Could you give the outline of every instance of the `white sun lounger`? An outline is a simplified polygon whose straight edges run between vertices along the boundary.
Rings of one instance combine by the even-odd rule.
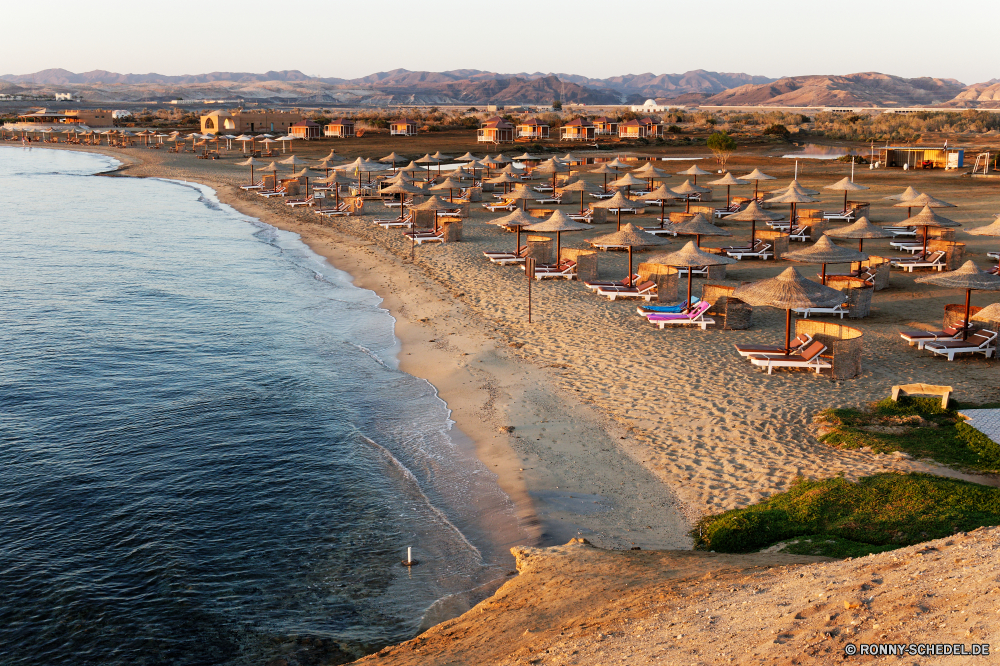
[[[764,243],[761,247],[750,250],[727,250],[726,254],[731,257],[740,260],[745,257],[748,258],[756,258],[764,260],[768,259],[773,256],[772,247],[770,243]]]
[[[647,281],[632,287],[598,287],[596,291],[600,295],[607,297],[611,301],[621,298],[641,298],[649,302],[656,296],[656,284],[652,281]]]
[[[939,272],[943,271],[946,267],[945,260],[947,254],[943,251],[936,251],[929,256],[926,260],[902,261],[893,262],[892,265],[896,267],[912,273],[915,268],[933,268]]]
[[[705,301],[701,301],[687,314],[654,313],[647,316],[648,321],[656,325],[662,330],[667,326],[682,325],[693,325],[698,326],[703,330],[707,330],[707,326],[715,323],[714,319],[705,316],[705,314],[711,307],[711,303]]]
[[[832,364],[821,358],[821,354],[828,348],[820,342],[814,340],[797,354],[788,355],[780,354],[753,354],[748,357],[753,364],[759,367],[766,367],[768,374],[772,374],[773,369],[779,367],[814,369],[818,375],[822,369],[832,368]]]
[[[948,361],[953,361],[956,354],[962,353],[983,354],[985,358],[990,358],[995,351],[996,347],[997,332],[982,329],[968,336],[967,340],[956,339],[952,340],[928,342],[924,344],[924,349],[938,355],[946,356]]]
[[[734,345],[741,356],[746,357],[753,355],[772,354],[779,354],[784,352],[784,347],[779,345],[742,345],[738,344]],[[813,338],[807,334],[800,334],[790,341],[790,348],[792,352],[797,354],[803,348],[812,342]]]
[[[793,311],[798,314],[803,316],[803,318],[808,318],[815,315],[839,315],[842,320],[844,315],[849,313],[849,309],[840,304],[839,303],[838,305],[831,307],[794,308]]]

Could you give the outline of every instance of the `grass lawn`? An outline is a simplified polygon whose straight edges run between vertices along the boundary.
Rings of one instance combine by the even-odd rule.
[[[897,402],[887,399],[872,404],[867,411],[851,409],[829,409],[817,416],[816,422],[827,431],[819,439],[833,447],[855,449],[867,447],[878,453],[904,452],[917,459],[926,458],[958,468],[981,472],[1000,472],[1000,446],[964,422],[957,412],[963,407],[996,408],[1000,405],[959,405],[955,403],[947,410],[941,408],[940,399],[904,397]]]
[[[854,557],[892,549],[975,529],[981,526],[1000,524],[1000,489],[958,480],[924,474],[882,473],[851,482],[839,477],[816,481],[800,479],[787,491],[754,505],[702,518],[691,532],[697,549],[721,552],[752,552],[793,539],[798,540],[783,551],[834,557]]]

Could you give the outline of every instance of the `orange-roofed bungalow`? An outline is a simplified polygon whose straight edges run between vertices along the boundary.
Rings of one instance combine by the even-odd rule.
[[[606,117],[598,117],[593,120],[596,135],[608,135],[613,136],[618,134],[618,123],[615,121]]]
[[[418,134],[417,124],[414,120],[403,119],[390,122],[390,134],[394,136],[414,136]]]
[[[346,118],[342,118],[333,121],[326,125],[324,133],[325,137],[345,138],[352,137],[355,133],[355,124],[353,120]]]
[[[577,118],[565,124],[561,129],[561,140],[592,140],[595,138],[596,130],[593,122],[588,119],[582,118]]]
[[[647,117],[640,120],[639,122],[646,127],[646,136],[653,138],[662,136],[662,124],[660,120],[649,117]]]
[[[549,138],[549,125],[546,123],[535,118],[533,118],[517,124],[517,136],[520,138],[541,139],[545,139]]]
[[[647,136],[647,126],[643,124],[638,120],[632,119],[618,124],[618,136],[621,138],[642,138]]]
[[[289,129],[289,134],[305,140],[318,139],[321,137],[321,131],[322,127],[316,122],[307,119],[292,125]]]
[[[514,125],[498,116],[483,121],[479,130],[477,130],[477,142],[495,143],[514,142]]]

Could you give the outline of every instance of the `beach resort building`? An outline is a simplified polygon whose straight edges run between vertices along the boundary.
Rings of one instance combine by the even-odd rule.
[[[338,138],[346,138],[354,136],[355,132],[355,125],[354,121],[348,118],[341,118],[332,121],[324,127],[324,136]]]
[[[646,118],[629,120],[618,124],[618,136],[621,138],[652,138],[662,136],[662,125],[659,120],[654,119]]]
[[[549,125],[543,121],[541,121],[536,118],[532,118],[518,124],[516,127],[518,138],[535,139],[545,139],[549,138]]]
[[[593,120],[596,135],[605,135],[614,136],[618,134],[618,125],[617,121],[601,116],[603,117],[598,117]]]
[[[289,130],[289,135],[295,136],[301,139],[309,140],[314,139],[319,139],[321,136],[322,126],[308,118],[297,123],[293,124]]]
[[[483,121],[479,130],[477,130],[477,142],[498,143],[513,142],[515,129],[513,124],[498,116]]]
[[[43,108],[35,112],[18,116],[17,128],[38,129],[68,125],[75,126],[85,126],[91,128],[114,127],[113,111],[100,109],[86,110],[67,110],[63,112],[50,112]]]
[[[919,146],[892,146],[878,147],[878,160],[885,167],[905,167],[909,169],[922,168],[932,168],[955,169],[964,167],[964,150],[953,148],[917,145]]]
[[[414,136],[418,134],[417,124],[415,121],[407,119],[392,121],[389,126],[390,128],[390,135],[395,136]]]
[[[582,118],[578,118],[569,122],[560,128],[561,134],[560,140],[593,140],[596,134],[596,130],[593,122],[588,119]]]
[[[232,112],[221,110],[201,116],[201,134],[208,134],[279,133],[288,133],[294,124],[305,120],[303,114],[297,112],[262,110],[237,110]]]

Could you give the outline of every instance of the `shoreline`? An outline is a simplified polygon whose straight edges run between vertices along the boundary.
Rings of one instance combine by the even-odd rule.
[[[398,369],[432,384],[451,413],[453,439],[468,438],[476,458],[496,476],[496,484],[511,499],[523,538],[508,539],[503,550],[516,546],[555,546],[579,536],[610,549],[649,548],[691,549],[687,532],[698,514],[687,510],[675,493],[631,455],[618,449],[618,442],[635,437],[630,430],[559,389],[551,371],[511,351],[503,333],[471,325],[476,316],[468,313],[456,290],[447,290],[421,268],[343,230],[310,223],[241,191],[237,185],[181,168],[175,173],[138,155],[100,147],[74,146],[37,146],[33,148],[99,153],[122,164],[97,176],[183,179],[212,188],[219,200],[245,215],[298,235],[303,243],[337,269],[351,276],[354,285],[374,292],[395,321],[394,333],[399,342]],[[545,415],[554,403],[567,417],[555,424],[560,445],[556,461],[533,443],[551,435]],[[574,471],[597,457],[604,479],[577,479]],[[675,517],[668,525],[657,525],[647,512],[651,504]]]

